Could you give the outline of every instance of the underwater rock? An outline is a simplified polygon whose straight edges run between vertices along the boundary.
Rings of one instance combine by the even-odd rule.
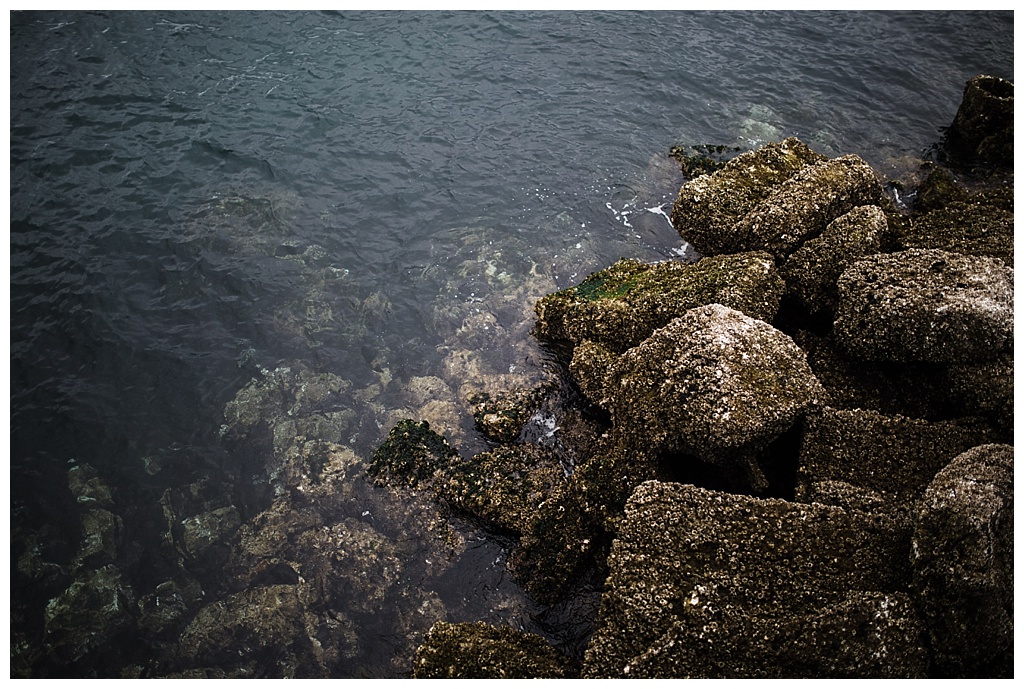
[[[824,392],[807,363],[805,355],[789,337],[768,324],[721,305],[715,304],[690,310],[617,359],[606,381],[606,391],[615,429],[626,437],[630,445],[652,451],[680,451],[713,464],[737,464],[747,470],[752,486],[759,491],[768,486],[752,454],[789,428],[805,412],[824,401]]]
[[[935,477],[920,501],[916,514],[913,542],[914,590],[932,642],[938,674],[949,677],[1012,677],[1014,673],[1014,642],[1013,619],[1014,595],[1013,555],[1014,533],[1013,482],[1013,446],[989,444],[972,448],[957,457]]]
[[[511,443],[519,437],[524,427],[537,410],[545,396],[553,390],[551,384],[544,384],[531,389],[521,389],[511,390],[492,396],[486,393],[478,393],[469,400],[476,428],[488,438],[498,443]]]
[[[900,362],[923,361],[946,363],[963,363],[993,359],[1013,345],[1013,276],[1011,268],[998,259],[960,255],[933,249],[910,249],[892,254],[877,254],[857,262],[845,270],[838,282],[839,300],[834,328],[835,339],[846,352],[857,359]]]
[[[234,534],[241,525],[241,519],[236,508],[232,504],[211,511],[202,513],[185,519],[181,522],[182,528],[181,542],[186,552],[194,557],[199,555],[205,550],[215,543],[224,542]]]
[[[801,444],[796,495],[798,501],[830,504],[831,482],[841,482],[876,495],[892,513],[899,509],[906,511],[922,495],[937,473],[961,453],[972,447],[990,441],[991,433],[987,428],[951,421],[932,422],[901,416],[886,416],[870,410],[841,410],[827,407],[807,417]]]
[[[141,597],[138,603],[139,614],[138,625],[141,630],[158,637],[170,630],[177,628],[188,620],[188,615],[193,612],[193,605],[202,599],[202,589],[196,581],[184,578],[182,582],[171,580],[162,582],[155,587],[154,592]]]
[[[1013,123],[1014,119],[1013,82],[989,75],[979,75],[967,81],[961,103],[950,127],[946,132],[943,143],[945,149],[954,163],[961,166],[976,164],[999,166],[1013,166]]]
[[[865,205],[856,208],[832,221],[819,236],[809,240],[790,255],[780,271],[786,283],[786,294],[802,304],[806,311],[834,313],[837,295],[836,282],[847,266],[864,256],[878,251],[888,230],[886,218],[880,207]]]
[[[496,627],[480,622],[454,624],[441,621],[434,624],[416,653],[413,677],[419,679],[496,679],[567,678],[571,662],[542,637],[507,627]]]
[[[96,558],[107,563],[115,561],[122,546],[123,523],[120,517],[106,510],[100,509],[93,509],[85,512],[82,517],[82,528],[83,541],[76,559],[77,566],[82,566],[86,563]]]
[[[318,652],[322,642],[308,635],[305,610],[295,586],[279,585],[253,588],[236,593],[202,608],[180,636],[181,651],[193,666],[238,667],[243,676],[289,678],[307,678],[327,676]]]
[[[97,569],[84,569],[66,590],[47,604],[44,613],[47,646],[53,658],[62,663],[71,663],[93,653],[103,653],[105,649],[116,648],[115,639],[134,628],[134,592],[123,579],[121,571],[112,563]]]
[[[762,251],[735,255],[703,258],[694,264],[672,261],[647,264],[631,259],[624,259],[589,276],[580,284],[547,296],[537,302],[536,311],[538,318],[535,333],[539,338],[549,340],[566,340],[576,343],[589,340],[618,353],[642,343],[653,332],[693,308],[718,303],[762,320],[771,320],[777,311],[784,286],[771,257]]]
[[[918,677],[927,672],[927,655],[922,644],[923,630],[910,599],[903,593],[909,574],[909,538],[895,536],[892,523],[883,516],[816,504],[808,505],[715,492],[688,485],[650,481],[639,486],[625,507],[625,516],[609,559],[610,572],[602,599],[599,625],[586,652],[582,676],[590,678],[839,677]]]
[[[74,464],[68,471],[68,485],[71,492],[79,504],[88,504],[101,507],[110,507],[113,503],[113,489],[100,478],[96,469],[89,464]]]
[[[771,143],[755,151],[744,153],[732,159],[721,169],[710,175],[702,175],[683,185],[673,206],[671,217],[672,224],[683,238],[705,256],[742,252],[747,250],[729,230],[768,197],[774,188],[806,166],[828,160],[795,138],[789,138],[779,143]]]

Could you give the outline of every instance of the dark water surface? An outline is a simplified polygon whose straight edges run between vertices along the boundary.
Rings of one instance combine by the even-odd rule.
[[[967,79],[981,73],[1013,79],[1012,12],[859,13],[330,13],[22,12],[11,14],[11,381],[12,661],[16,671],[38,675],[179,671],[175,667],[145,668],[158,643],[124,620],[104,649],[78,657],[59,641],[66,619],[44,609],[87,572],[113,560],[133,611],[162,582],[192,568],[205,596],[170,626],[187,624],[196,606],[218,599],[202,557],[170,558],[165,536],[184,515],[167,513],[168,496],[209,480],[233,507],[243,523],[268,505],[275,474],[261,453],[227,441],[234,430],[224,408],[251,383],[283,380],[283,369],[342,379],[330,396],[330,439],[365,461],[402,411],[423,411],[434,393],[409,396],[416,385],[443,383],[436,397],[456,410],[451,437],[471,448],[477,443],[459,391],[467,377],[491,385],[544,366],[527,344],[531,301],[627,255],[652,260],[685,256],[685,247],[665,218],[682,178],[666,154],[672,145],[725,144],[749,148],[794,135],[825,155],[859,154],[884,174],[925,153],[952,120]],[[339,676],[397,676],[432,619],[481,619],[553,634],[541,610],[521,594],[502,566],[506,546],[466,526],[462,552],[445,571],[405,569],[407,578],[384,587],[374,615],[352,612],[353,651],[329,666]],[[114,494],[103,507],[121,520],[118,546],[82,555],[84,500],[69,491],[69,469],[87,465]],[[479,369],[453,367],[481,347],[492,357]],[[412,595],[421,617],[393,628]],[[389,542],[403,542],[401,518],[380,530]],[[382,500],[367,483],[356,496],[376,508]],[[371,522],[354,497],[347,520]],[[395,562],[418,557],[417,547],[402,547]]]

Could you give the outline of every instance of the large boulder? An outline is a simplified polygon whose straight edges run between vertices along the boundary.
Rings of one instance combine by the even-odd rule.
[[[642,447],[652,452],[672,451],[685,453],[714,464],[743,464],[756,491],[767,486],[753,455],[785,431],[812,406],[823,403],[823,390],[808,365],[804,354],[791,338],[764,322],[717,303],[691,310],[654,333],[646,341],[624,353],[613,365],[605,386],[615,428],[633,447]]]
[[[668,261],[650,264],[631,259],[624,259],[589,276],[581,284],[544,297],[535,305],[538,318],[535,332],[539,338],[550,340],[566,340],[576,343],[589,340],[616,352],[621,352],[640,343],[654,331],[692,308],[713,303],[720,303],[762,320],[771,320],[777,311],[784,286],[771,257],[762,251],[735,255],[705,258],[695,263]]]
[[[913,579],[920,609],[926,621],[939,675],[958,677],[1012,677],[1014,641],[1013,622],[1014,583],[1013,568],[1014,520],[1013,495],[1013,446],[989,444],[972,448],[957,457],[935,477],[921,500],[916,514],[913,541]]]
[[[741,154],[730,161],[721,169],[710,175],[702,175],[683,185],[674,204],[671,216],[672,224],[684,239],[705,256],[747,251],[743,238],[730,232],[731,228],[753,210],[779,185],[808,165],[828,160],[795,138],[790,138],[778,143],[771,143],[758,150]]]
[[[612,550],[597,629],[585,654],[583,675],[591,678],[920,677],[928,671],[921,624],[905,591],[908,576],[909,540],[885,516],[817,504],[808,505],[715,492],[688,485],[651,481],[638,487],[626,506],[625,516]]]
[[[524,679],[541,678],[558,679],[570,676],[571,661],[540,636],[507,627],[495,627],[482,622],[464,623],[450,623],[441,621],[433,626],[417,651],[414,666],[413,677],[419,679]]]
[[[999,259],[961,255],[935,249],[910,249],[892,254],[878,254],[865,258],[846,269],[838,281],[839,299],[833,333],[838,343],[849,355],[859,359],[902,362],[919,361],[946,363],[964,363],[994,359],[1013,345],[1013,271]]]

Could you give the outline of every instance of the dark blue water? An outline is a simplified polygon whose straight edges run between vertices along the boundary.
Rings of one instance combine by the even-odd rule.
[[[228,488],[244,519],[266,506],[262,462],[224,441],[225,407],[247,384],[283,367],[335,374],[349,385],[335,405],[349,414],[342,444],[365,458],[388,432],[391,408],[418,409],[407,400],[410,380],[433,375],[445,380],[457,404],[464,370],[451,370],[449,354],[482,345],[491,355],[485,375],[544,368],[527,343],[530,298],[567,285],[624,255],[654,260],[685,254],[665,215],[682,179],[665,153],[674,145],[723,144],[749,148],[795,135],[825,155],[860,154],[882,174],[902,170],[934,144],[955,113],[966,80],[980,72],[1013,79],[1012,12],[758,13],[330,13],[22,12],[11,14],[11,505],[13,556],[44,542],[44,560],[62,567],[62,577],[41,578],[13,565],[12,634],[28,648],[46,644],[39,608],[67,587],[82,534],[67,478],[69,466],[88,464],[114,489],[133,555],[120,565],[140,597],[165,575],[154,551],[162,530],[159,496],[209,475]],[[483,588],[506,599],[522,595],[497,567],[474,580],[472,556],[437,587]],[[401,674],[380,659],[409,651],[405,638],[348,660],[343,674]],[[500,336],[469,341],[458,330],[481,312],[493,315]],[[514,617],[529,627],[532,612],[504,613],[485,601],[495,623]],[[457,440],[475,443],[466,420]]]

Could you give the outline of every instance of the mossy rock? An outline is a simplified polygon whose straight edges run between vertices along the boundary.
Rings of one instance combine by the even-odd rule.
[[[497,627],[482,622],[460,623],[436,622],[417,651],[414,663],[413,677],[419,679],[526,679],[539,678],[560,679],[572,676],[572,662],[542,637],[508,627]]]
[[[703,255],[743,252],[749,249],[734,240],[738,238],[728,231],[753,210],[772,193],[773,189],[807,166],[827,160],[794,137],[778,143],[771,143],[757,150],[739,155],[713,174],[700,176],[683,185],[673,206],[670,220],[677,231]]]
[[[646,339],[652,332],[693,308],[713,303],[725,305],[758,319],[771,320],[777,312],[784,285],[770,256],[762,252],[750,252],[731,256],[707,257],[691,264],[675,261],[648,264],[632,259],[624,259],[589,276],[580,284],[543,297],[536,305],[538,320],[534,334],[544,340],[566,340],[576,343],[589,340],[619,354]]]
[[[499,443],[511,443],[517,440],[524,426],[536,411],[547,394],[551,392],[551,385],[542,385],[529,390],[517,389],[493,395],[483,392],[472,395],[468,401],[471,405],[476,428],[488,438]]]
[[[476,455],[469,460],[453,466],[435,480],[434,489],[438,496],[460,511],[471,514],[491,526],[521,534],[540,506],[566,478],[564,469],[553,452],[537,445],[524,444],[519,445],[504,445]]]
[[[1013,187],[983,191],[972,195],[966,193],[923,214],[914,215],[910,224],[899,232],[897,242],[900,249],[939,249],[959,254],[994,257],[1004,261],[1009,267],[1013,265],[1014,243]]]

